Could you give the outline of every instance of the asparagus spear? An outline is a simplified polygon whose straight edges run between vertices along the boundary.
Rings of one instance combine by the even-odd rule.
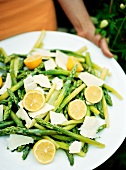
[[[58,147],[65,150],[69,150],[69,148],[70,144],[68,143],[57,141],[55,142],[60,146]],[[82,150],[78,153],[75,153],[79,156],[84,157],[85,155],[85,154]]]
[[[12,119],[17,125],[17,126],[22,127],[24,127],[22,122],[18,117],[12,110],[10,114],[10,115]]]
[[[22,87],[24,83],[23,80],[24,79],[21,80],[16,84],[9,89],[13,92],[17,91],[20,87]],[[40,67],[35,68],[33,72],[27,72],[30,74],[31,73],[33,75],[34,75],[40,71],[42,67],[43,69],[44,65],[43,63],[38,66]],[[0,101],[6,99],[9,95],[9,93],[7,91],[0,96]],[[27,75],[28,75],[28,74],[27,73]],[[26,78],[26,75],[25,76]]]
[[[63,100],[67,94],[67,93],[69,90],[69,88],[74,77],[76,72],[77,66],[76,64],[70,73],[70,76],[68,77],[66,82],[65,82],[64,86],[61,91],[59,95],[57,100],[56,100],[54,104],[55,108],[56,111],[57,109],[60,105]]]
[[[12,102],[9,97],[8,104],[7,106],[4,106],[4,120],[7,120],[10,116],[12,106]]]
[[[8,101],[8,99],[6,100],[7,99],[0,101],[0,105],[3,105],[1,104],[6,105],[7,105]]]
[[[98,102],[96,105],[95,103],[96,108],[100,111],[99,115],[102,119],[106,119],[105,118],[102,105],[102,101]]]
[[[67,54],[68,55],[73,56],[78,58],[82,58],[84,62],[85,60],[85,56],[77,52],[75,52],[68,50],[59,49],[55,49],[50,51],[54,52],[52,51],[56,52],[54,51],[58,50],[62,52]]]
[[[106,124],[101,125],[98,129],[97,132],[98,133],[104,129],[106,128]]]
[[[59,140],[62,141],[70,142],[68,141],[73,141],[75,139],[73,138],[68,136],[62,135],[54,135],[51,137]]]
[[[12,85],[18,84],[17,83],[14,67],[15,67],[15,58],[12,58],[10,62],[10,72],[12,83]]]
[[[8,94],[9,92],[10,100],[15,103],[18,108],[19,106],[18,104],[19,102],[17,98],[13,92],[9,89],[7,89]]]
[[[71,166],[75,165],[74,164],[74,155],[68,152],[70,151],[66,150],[65,151],[65,152],[67,156]]]
[[[22,89],[18,89],[17,92],[19,100],[20,101],[23,99],[25,92],[24,88],[22,91]]]
[[[108,90],[103,88],[104,95],[106,100],[106,103],[110,106],[112,106],[113,105],[111,97],[108,92]]]
[[[76,80],[78,81],[74,80],[72,86],[69,90],[68,94],[70,94],[77,88],[82,85],[83,81],[82,83],[82,80]]]
[[[59,111],[60,113],[61,109],[63,109],[65,105],[75,97],[80,91],[86,87],[85,83],[84,85],[83,83],[82,85],[75,89],[70,95],[65,98],[57,110],[58,113]]]
[[[25,160],[26,159],[29,153],[32,148],[31,145],[26,145],[24,149],[23,148],[23,152],[22,159]]]
[[[66,135],[72,137],[77,140],[79,140],[83,142],[85,142],[92,145],[96,146],[100,148],[104,148],[105,146],[105,145],[101,143],[94,140],[88,138],[81,135],[77,134],[74,133],[64,129],[61,127],[54,125],[53,125],[49,122],[47,122],[41,119],[37,118],[36,119],[37,123],[41,125],[50,129],[52,129],[56,131],[58,133]]]
[[[8,127],[14,125],[16,123],[12,120],[8,120],[10,121],[4,121],[0,122],[0,129]]]
[[[83,148],[82,146],[82,151],[85,153],[87,153],[88,149],[88,144],[86,143],[85,142]]]
[[[0,136],[4,136],[10,134],[20,134],[30,136],[30,135],[41,136],[49,135],[53,135],[57,134],[57,132],[53,130],[46,130],[32,129],[20,128],[22,127],[9,126],[11,127],[7,127],[3,129],[0,129]]]
[[[0,56],[3,55],[4,57],[4,63],[7,63],[5,62],[7,57],[8,58],[9,58],[6,53],[4,49],[0,47]]]
[[[20,88],[22,85],[23,87],[23,80],[20,81],[9,89],[13,92]],[[9,95],[9,93],[7,91],[0,96],[0,101],[6,99]]]
[[[20,145],[22,146],[18,146],[16,150],[18,152],[22,152],[25,147],[25,145]]]
[[[70,73],[71,72],[67,70],[63,70],[59,69],[57,70],[55,69],[53,70],[41,71],[41,74],[50,75],[61,75],[68,76]]]

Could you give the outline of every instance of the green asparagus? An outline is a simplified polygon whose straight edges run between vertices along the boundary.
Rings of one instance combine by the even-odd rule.
[[[29,136],[30,135],[40,136],[51,135],[55,135],[58,133],[56,131],[52,130],[46,130],[32,129],[20,128],[22,127],[9,126],[11,127],[7,127],[3,129],[0,129],[0,136],[4,136],[10,134],[20,134]]]
[[[1,129],[14,125],[16,123],[12,120],[4,121],[6,120],[0,122],[0,129]]]
[[[78,65],[75,65],[71,72],[70,73],[70,74],[65,83],[59,95],[57,100],[56,100],[54,104],[55,108],[55,112],[56,111],[62,102],[63,100],[66,96],[69,90],[69,88],[74,77],[76,72],[77,66]]]
[[[36,119],[37,123],[39,123],[41,125],[46,127],[47,128],[55,130],[56,132],[62,134],[72,137],[77,140],[79,140],[83,142],[85,142],[94,146],[96,146],[100,148],[104,148],[105,146],[105,145],[101,143],[96,141],[83,136],[78,134],[75,134],[58,126],[54,125],[53,125],[49,122],[47,122],[41,119],[37,118]]]
[[[74,154],[69,153],[68,149],[67,151],[66,149],[65,152],[67,156],[71,166],[75,165],[74,164]]]

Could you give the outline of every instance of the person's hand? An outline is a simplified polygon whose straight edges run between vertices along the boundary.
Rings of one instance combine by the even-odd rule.
[[[83,0],[79,0],[75,1],[71,0],[58,0],[62,8],[73,25],[78,35],[85,38],[89,40],[95,44],[103,50],[104,55],[112,59],[113,55],[109,50],[107,42],[105,38],[101,38],[103,37],[99,34],[95,35],[95,29],[96,29],[94,25],[91,20],[91,19],[85,6]]]
[[[110,51],[108,47],[108,45],[106,39],[107,38],[101,38],[103,37],[99,34],[94,35],[96,34],[95,33],[87,31],[82,31],[84,32],[79,32],[78,35],[85,38],[89,40],[99,47],[100,47],[105,56],[109,57],[110,58],[114,57],[113,56],[113,55]]]

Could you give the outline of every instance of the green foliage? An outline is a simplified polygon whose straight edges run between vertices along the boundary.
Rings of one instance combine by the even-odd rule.
[[[100,9],[97,10],[95,16],[97,18],[98,22],[95,26],[96,26],[96,33],[100,33],[102,36],[107,38],[109,47],[111,52],[116,56],[119,56],[116,58],[118,58],[117,60],[122,67],[125,72],[126,72],[126,0],[118,0],[104,1],[100,0],[101,4]],[[105,27],[104,28],[100,28],[100,24],[102,20],[107,20],[109,24]],[[119,5],[123,4],[122,5],[122,6]]]

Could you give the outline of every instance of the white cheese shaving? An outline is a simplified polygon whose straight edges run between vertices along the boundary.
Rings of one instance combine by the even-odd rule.
[[[23,100],[22,100],[18,103],[18,107],[19,105],[22,109],[24,107],[23,104]]]
[[[16,114],[20,119],[25,120],[26,124],[25,126],[28,128],[32,127],[32,126],[34,122],[35,121],[31,120],[26,111],[21,107],[20,107],[18,111],[17,110]]]
[[[33,75],[29,75],[23,80],[24,84],[28,84],[33,82],[34,80],[32,76]]]
[[[87,105],[91,105],[93,104],[87,101],[86,102]]]
[[[28,92],[30,90],[34,90],[37,86],[38,85],[34,82],[34,78],[30,75],[28,77],[24,79],[24,87],[26,92]]]
[[[56,52],[56,64],[61,68],[65,70],[67,70],[67,67],[66,67],[68,60],[68,56],[64,53],[58,50]]]
[[[73,141],[69,147],[69,153],[79,153],[81,149],[82,145],[82,143],[78,141],[74,141],[74,143]]]
[[[87,72],[82,72],[77,76],[88,86],[94,85],[98,86],[102,86],[104,83],[105,82],[101,79]]]
[[[51,111],[50,112],[50,116],[51,124],[61,124],[65,122],[66,120],[67,122],[67,120],[63,114],[62,113],[58,113]]]
[[[56,76],[53,80],[52,78],[52,83],[55,84],[56,84],[56,90],[60,90],[63,86],[63,80],[57,77]]]
[[[9,138],[7,139],[8,143],[8,148],[13,151],[15,149],[19,146],[24,145],[31,143],[35,142],[34,141],[33,138],[27,136],[15,134],[11,134]]]
[[[0,105],[0,121],[3,121],[3,105]]]
[[[10,89],[12,84],[10,73],[7,73],[7,75],[6,80],[4,84],[0,90],[0,94],[2,94],[7,91],[7,88]]]
[[[96,132],[99,126],[99,122],[98,118],[91,116],[93,117],[87,116],[86,116],[84,121],[81,127],[80,128],[80,134],[86,137],[91,138],[95,138],[96,136]]]
[[[49,59],[51,57],[55,57],[56,55],[57,54],[53,52],[49,52],[51,51],[47,49],[41,49],[35,48],[33,52],[29,54],[28,55],[27,57],[30,57],[28,56],[39,54],[42,55],[42,59]]]
[[[35,112],[30,112],[28,113],[30,117],[34,118],[39,117],[43,114],[48,112],[54,109],[55,107],[47,103],[45,103],[43,107],[39,110]]]
[[[53,59],[50,59],[44,62],[45,68],[45,70],[48,70],[55,69],[56,65],[57,66]]]
[[[43,94],[45,94],[45,92],[41,87],[37,86],[34,90],[38,90],[39,91]]]
[[[31,83],[30,83],[26,85],[25,86],[25,91],[27,92],[31,90],[35,90],[37,88],[37,84],[33,82]]]
[[[34,75],[33,78],[35,83],[40,85],[42,87],[51,88],[51,85],[49,80],[48,77],[42,74],[38,74],[40,75]]]

